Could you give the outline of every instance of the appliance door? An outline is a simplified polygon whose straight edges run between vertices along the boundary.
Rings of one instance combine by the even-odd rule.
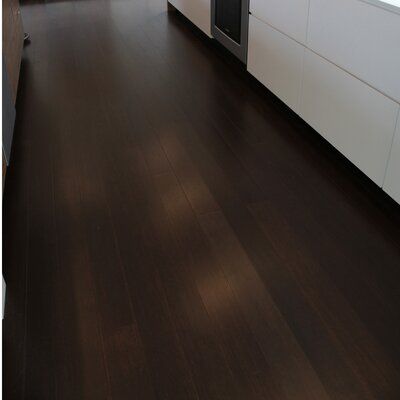
[[[212,24],[211,28],[213,37],[239,58],[242,62],[246,63],[247,57],[248,24],[249,16],[249,0],[212,0]]]
[[[215,0],[215,24],[218,29],[226,34],[227,36],[240,45],[241,41],[241,29],[242,7],[242,0]]]

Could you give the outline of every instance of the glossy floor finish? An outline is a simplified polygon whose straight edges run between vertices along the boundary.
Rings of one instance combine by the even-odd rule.
[[[13,157],[6,181],[4,204],[4,271],[8,286],[4,336],[4,399],[117,400],[121,399],[304,400],[398,400],[400,396],[400,272],[399,209],[288,110],[178,14],[168,13],[165,0],[83,0],[24,5],[24,25],[33,41],[25,50]]]

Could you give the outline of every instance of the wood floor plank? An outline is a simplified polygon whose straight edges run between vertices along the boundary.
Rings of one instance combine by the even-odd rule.
[[[175,234],[184,258],[184,263],[191,273],[205,308],[210,318],[210,328],[214,333],[221,347],[229,369],[236,383],[238,392],[234,397],[240,398],[244,396],[253,399],[258,391],[263,397],[280,398],[279,390],[273,381],[268,388],[267,381],[260,385],[256,385],[251,380],[255,375],[266,373],[268,367],[258,346],[247,327],[238,308],[232,291],[226,279],[215,260],[200,229],[196,224],[195,216],[176,178],[171,174],[164,174],[157,178],[164,203],[168,213]],[[220,304],[224,304],[224,310],[220,309]]]
[[[344,391],[354,394],[358,398],[372,398],[360,381],[358,390],[356,387],[356,377],[353,373],[353,379],[346,383],[347,387],[343,387],[346,377],[351,374],[350,368],[342,356],[331,351],[334,343],[327,329],[323,327],[319,315],[311,306],[302,291],[301,283],[293,278],[289,270],[283,269],[284,263],[268,241],[263,238],[263,234],[257,227],[256,221],[247,210],[245,206],[221,177],[216,169],[210,170],[206,160],[195,146],[183,138],[189,150],[189,156],[196,161],[203,173],[203,178],[220,205],[222,210],[258,271],[266,286],[282,311],[295,335],[305,349],[307,356],[311,358],[314,367],[322,374],[322,378],[333,398]],[[309,324],[319,326],[319,332],[310,332],[308,328]],[[318,364],[326,364],[328,360],[332,363],[326,370],[322,369]],[[334,377],[327,371],[337,371]],[[319,350],[315,348],[315,343],[319,343]],[[173,168],[178,169],[180,164],[176,164]],[[293,298],[297,298],[295,302],[291,302]],[[288,298],[287,293],[293,293]]]
[[[26,0],[22,6],[24,30],[30,33],[31,43],[25,46],[12,159],[7,175],[4,198],[4,276],[8,285],[3,340],[3,398],[12,400],[44,399],[243,400],[395,400],[399,398],[400,349],[399,345],[400,209],[321,139],[318,135],[250,76],[242,65],[192,26],[179,12],[167,11],[166,0],[123,0],[48,2]]]
[[[288,398],[328,398],[326,393],[310,363],[270,295],[232,229],[221,212],[206,214],[199,217],[200,223],[209,240],[226,276],[230,286],[235,293],[240,308],[247,321],[252,332],[270,365],[271,373],[280,383]]]
[[[312,255],[305,250],[306,246],[294,238],[292,230],[285,221],[285,215],[275,214],[273,209],[263,205],[253,205],[252,211],[277,252],[294,275],[297,282],[301,284],[306,295],[309,299],[333,334],[352,369],[359,375],[365,377],[365,384],[370,386],[372,391],[376,390],[376,397],[395,398],[398,392],[397,383],[399,379],[396,373],[391,372],[396,370],[380,345],[368,331],[344,297],[337,289],[334,284],[320,267],[319,262],[314,259]],[[281,248],[281,243],[285,243],[285,249]],[[348,328],[352,324],[351,335]],[[301,256],[297,249],[302,248]]]

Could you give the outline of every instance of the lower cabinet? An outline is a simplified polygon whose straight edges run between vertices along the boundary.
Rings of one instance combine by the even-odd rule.
[[[304,47],[298,43],[250,14],[249,27],[248,62],[247,67],[249,72],[292,109],[297,112],[298,109],[302,75],[302,68],[304,53]]]
[[[397,122],[397,126],[396,131],[394,137],[386,172],[383,189],[395,200],[400,204],[400,113]]]
[[[168,0],[170,4],[171,4],[178,10],[194,24],[210,37],[211,37],[211,0]]]
[[[282,32],[303,44],[306,42],[308,20],[309,6],[310,0],[250,0],[250,11],[253,16]]]
[[[346,72],[307,49],[305,56],[302,92],[300,104],[300,116],[342,153],[377,184],[382,186],[394,132],[399,105]]]
[[[249,26],[248,60],[247,65],[248,71],[301,117],[372,180],[400,204],[400,129],[399,102],[375,88],[373,80],[365,80],[355,74],[354,68],[347,69],[335,62],[336,52],[343,51],[351,61],[353,56],[350,50],[357,54],[362,50],[356,38],[369,34],[358,26],[354,34],[346,36],[341,42],[333,43],[341,48],[332,54],[327,47],[327,35],[317,17],[312,20],[315,26],[309,27],[308,36],[304,41],[293,35],[293,28],[289,23],[291,16],[267,7],[259,0],[251,7]],[[345,0],[310,0],[312,11],[319,4],[318,10],[323,13],[323,4],[328,3],[330,7],[347,6]],[[398,16],[386,15],[387,11],[370,6],[370,18],[386,18],[392,20]],[[375,50],[389,56],[386,52],[387,48],[380,48]],[[371,65],[378,63],[386,57],[377,58]],[[275,0],[266,1],[271,7],[275,5]],[[368,7],[363,3],[353,2],[360,7]],[[304,2],[300,9],[308,10]],[[390,45],[394,39],[390,34]],[[328,14],[326,23],[331,22]],[[365,62],[362,67],[368,70]],[[369,69],[370,74],[377,73]],[[382,29],[387,33],[382,22]],[[392,68],[386,63],[385,68]],[[346,34],[341,32],[341,38]]]

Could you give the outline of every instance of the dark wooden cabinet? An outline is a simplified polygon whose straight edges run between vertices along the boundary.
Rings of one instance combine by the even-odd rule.
[[[3,99],[3,151],[2,162],[3,184],[9,157],[5,158],[4,153],[5,147],[10,152],[15,114],[14,110],[17,94],[24,37],[20,8],[18,0],[3,0],[2,7],[3,15],[2,19],[3,25],[3,49],[2,56],[3,60],[2,64],[3,68],[3,91],[2,95]],[[4,140],[6,140],[6,146],[4,146]]]
[[[15,102],[17,93],[21,60],[23,43],[23,31],[21,15],[18,0],[3,0],[3,55],[11,87],[14,102]]]

